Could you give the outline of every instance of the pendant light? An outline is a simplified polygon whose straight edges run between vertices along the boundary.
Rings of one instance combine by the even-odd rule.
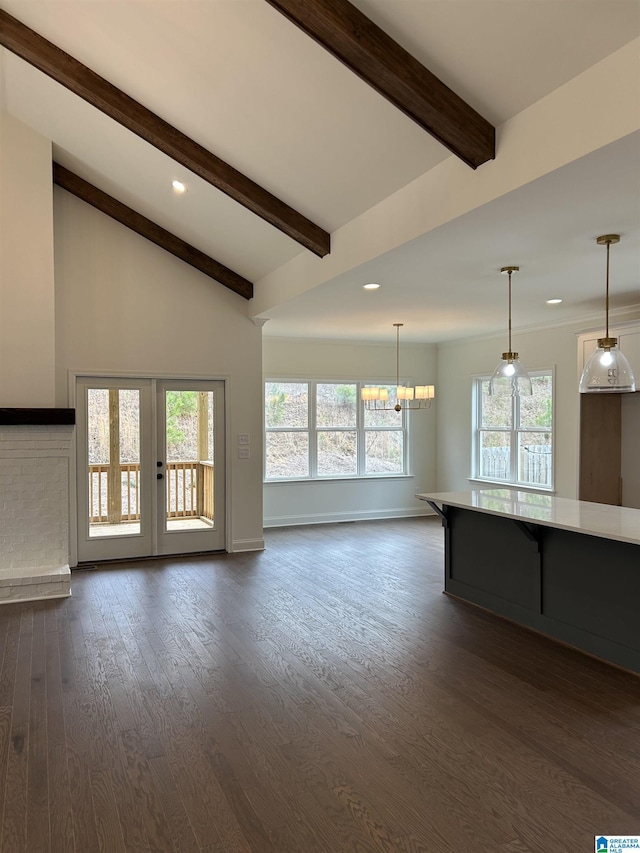
[[[580,381],[579,389],[580,393],[619,393],[634,392],[636,388],[635,380],[632,369],[624,353],[618,349],[618,338],[609,336],[609,263],[610,245],[620,242],[620,236],[616,234],[609,234],[598,237],[596,241],[598,245],[606,245],[607,249],[606,274],[606,295],[605,302],[606,324],[605,337],[597,340],[598,347],[585,364]]]
[[[376,411],[394,410],[398,412],[405,410],[414,410],[430,408],[431,402],[435,395],[433,385],[411,387],[399,384],[399,332],[404,323],[393,323],[396,330],[396,400],[395,404],[389,401],[388,391],[387,387],[367,386],[361,389],[361,398],[364,403],[365,409]]]
[[[509,313],[508,326],[508,351],[502,353],[501,359],[492,376],[489,385],[489,395],[511,396],[532,395],[531,379],[519,360],[519,354],[512,351],[511,334],[512,329],[511,314],[511,281],[512,273],[520,270],[519,266],[507,266],[501,268],[501,274],[508,274]]]

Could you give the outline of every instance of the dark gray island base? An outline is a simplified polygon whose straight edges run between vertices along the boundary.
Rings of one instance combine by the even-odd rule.
[[[442,518],[445,531],[445,591],[506,618],[640,675],[640,510],[606,506],[513,491],[492,489],[460,493],[437,493],[418,496],[429,503]]]

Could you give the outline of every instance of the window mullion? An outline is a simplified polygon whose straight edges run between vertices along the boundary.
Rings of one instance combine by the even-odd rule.
[[[364,383],[356,382],[356,393],[358,402],[356,420],[356,435],[357,473],[359,477],[365,474],[365,460],[366,432],[364,426],[364,402],[361,398],[361,390]]]
[[[308,418],[309,439],[308,444],[310,477],[315,479],[317,476],[317,444],[318,440],[316,411],[317,413],[317,390],[315,381],[309,381],[309,388],[308,403],[309,407]]]
[[[482,379],[475,379],[473,388],[474,392],[474,405],[472,411],[473,415],[472,432],[473,437],[472,444],[472,469],[474,476],[478,477],[481,473],[481,468],[480,459],[481,461],[480,449],[482,418]]]
[[[516,396],[512,398],[512,425],[510,433],[510,443],[511,447],[510,460],[510,479],[512,483],[518,483],[518,437],[519,409],[519,397]]]
[[[409,439],[408,435],[409,429],[409,414],[405,409],[401,415],[402,451],[403,449],[402,468],[408,474],[410,461],[409,456]]]

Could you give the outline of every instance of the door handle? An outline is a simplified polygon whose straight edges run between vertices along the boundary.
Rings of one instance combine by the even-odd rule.
[[[163,474],[161,473],[157,473],[157,480],[162,480],[163,478]]]
[[[157,467],[161,467],[163,466],[163,462],[159,460],[157,462]]]

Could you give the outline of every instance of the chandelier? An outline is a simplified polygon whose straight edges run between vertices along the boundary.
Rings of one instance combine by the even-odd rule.
[[[393,323],[396,330],[396,402],[390,401],[387,387],[369,386],[361,388],[361,396],[366,410],[377,411],[395,410],[396,411],[425,409],[429,408],[435,395],[434,385],[405,386],[399,383],[399,338],[400,328],[405,324],[399,323]]]

